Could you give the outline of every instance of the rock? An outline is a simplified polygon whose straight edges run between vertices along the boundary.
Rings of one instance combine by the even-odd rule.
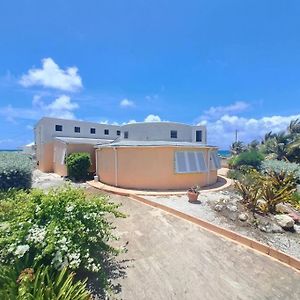
[[[290,213],[292,212],[291,208],[286,205],[282,203],[280,203],[276,205],[275,209],[277,213],[282,213],[282,214],[286,213]]]
[[[239,220],[243,222],[247,220],[248,219],[248,215],[245,213],[241,213],[241,215],[240,213],[238,217],[239,219]]]
[[[222,211],[223,207],[223,205],[218,204],[214,206],[214,210],[218,211],[218,212]]]
[[[290,216],[286,215],[276,215],[275,218],[276,222],[277,220],[278,225],[285,229],[291,229],[293,228],[295,223],[293,219]]]
[[[238,209],[236,208],[238,207],[232,204],[231,204],[227,206],[227,209],[231,212],[237,212]]]
[[[294,225],[294,229],[296,233],[300,234],[300,225]]]
[[[291,212],[287,215],[290,217],[294,220],[295,223],[300,223],[300,215],[294,212]]]
[[[285,231],[280,226],[274,223],[272,224],[270,224],[270,231],[273,233],[282,233]]]

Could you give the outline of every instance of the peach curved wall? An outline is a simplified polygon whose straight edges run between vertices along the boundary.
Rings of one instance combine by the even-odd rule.
[[[125,188],[157,190],[173,190],[186,189],[194,185],[204,186],[214,184],[217,180],[217,171],[215,170],[208,173],[175,174],[174,155],[175,151],[191,150],[191,148],[177,147],[130,147],[106,148],[104,147],[96,150],[97,162],[97,174],[101,182],[111,185]],[[205,156],[207,159],[208,148],[193,148],[193,150],[201,150],[205,152]]]

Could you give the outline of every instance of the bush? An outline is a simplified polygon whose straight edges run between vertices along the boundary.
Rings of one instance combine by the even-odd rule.
[[[240,178],[244,175],[243,174],[240,170],[233,169],[229,169],[231,170],[228,170],[227,175],[228,178],[236,180],[242,179]]]
[[[111,222],[107,221],[107,216],[124,217],[117,209],[118,205],[108,202],[108,198],[104,196],[95,196],[88,199],[82,190],[68,187],[52,190],[47,193],[40,190],[30,190],[29,192],[12,190],[7,193],[0,194],[0,262],[6,265],[22,263],[23,268],[42,265],[49,266],[56,270],[66,267],[83,272],[92,272],[100,276],[102,287],[108,285],[104,265],[106,260],[109,256],[117,254],[121,251],[109,245],[110,241],[117,238],[111,233],[114,228]]]
[[[264,159],[264,157],[260,152],[253,150],[249,151],[246,151],[234,157],[230,160],[230,166],[234,168],[240,169],[244,166],[252,167],[253,168],[257,169],[260,167],[261,163]]]
[[[72,179],[76,181],[85,180],[88,178],[89,171],[90,165],[91,167],[91,162],[89,153],[79,152],[77,153],[72,153],[67,157],[66,162],[67,167],[68,171],[68,176]]]
[[[32,170],[33,164],[31,159],[28,155],[20,153],[6,152],[2,152],[0,155],[0,190],[7,190],[11,188],[23,189],[27,189],[31,187],[32,181]]]
[[[38,267],[36,271],[32,268],[28,268],[21,270],[11,266],[9,267],[2,267],[0,271],[0,299],[6,300],[19,299],[31,299],[48,300],[53,299],[76,300],[86,300],[91,299],[90,293],[86,290],[86,281],[74,281],[74,273],[69,273],[65,267],[61,271],[55,272],[51,271],[48,267]]]
[[[285,176],[290,175],[294,177],[295,184],[296,182],[300,183],[300,166],[299,164],[276,160],[264,160],[266,161],[262,162],[261,169],[263,173],[268,174],[273,173],[277,175]]]

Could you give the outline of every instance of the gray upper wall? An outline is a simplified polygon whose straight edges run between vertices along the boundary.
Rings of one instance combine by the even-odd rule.
[[[185,124],[176,123],[170,122],[152,122],[150,123],[135,123],[123,125],[121,129],[122,134],[120,139],[124,139],[125,132],[128,132],[128,140],[145,141],[168,141],[191,142],[196,142],[196,131],[198,130],[202,132],[202,139],[201,143],[206,144],[206,126],[193,126]],[[177,138],[171,138],[171,131],[177,132]]]
[[[56,137],[70,137],[89,138],[113,140],[118,139],[123,140],[125,132],[128,132],[128,140],[145,141],[167,141],[190,142],[196,142],[196,131],[202,131],[202,141],[199,143],[206,144],[207,142],[207,134],[205,126],[193,126],[184,124],[169,122],[134,123],[121,126],[115,125],[109,125],[90,122],[43,117],[35,126],[35,140],[36,144],[43,144],[51,141]],[[55,131],[55,125],[62,125],[62,131]],[[177,138],[171,138],[171,131],[175,131],[177,134]],[[90,133],[90,128],[95,128],[97,133],[93,134]],[[75,132],[74,127],[80,127],[80,133]],[[109,135],[105,134],[105,130],[109,130]],[[120,131],[120,136],[117,135],[117,131]]]

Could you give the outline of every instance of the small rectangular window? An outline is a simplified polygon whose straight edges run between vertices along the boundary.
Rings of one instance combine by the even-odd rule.
[[[75,126],[74,128],[74,132],[79,133],[80,133],[80,127]]]
[[[170,137],[173,138],[177,138],[177,131],[175,130],[171,130],[170,133]]]
[[[63,126],[61,125],[55,125],[55,131],[62,131],[63,130]]]
[[[121,135],[121,131],[119,130],[117,130],[116,134],[117,132],[117,136],[120,136]]]
[[[202,142],[202,130],[197,130],[196,133],[196,142]]]
[[[129,134],[128,131],[125,131],[124,134],[124,139],[128,139]]]
[[[96,129],[94,128],[90,128],[90,133],[92,134],[96,134]]]
[[[107,129],[105,129],[104,132],[105,135],[109,135],[109,130]]]

